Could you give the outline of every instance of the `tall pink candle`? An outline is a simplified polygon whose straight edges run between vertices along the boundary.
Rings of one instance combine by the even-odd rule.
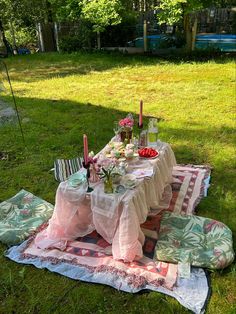
[[[87,136],[85,133],[83,136],[84,153],[84,162],[86,166],[88,163],[88,141]]]
[[[141,127],[143,123],[143,115],[142,117],[143,113],[143,102],[141,99],[140,103],[140,107],[139,120],[139,126]]]

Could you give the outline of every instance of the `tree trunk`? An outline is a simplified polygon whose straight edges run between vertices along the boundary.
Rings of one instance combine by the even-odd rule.
[[[97,33],[97,44],[98,50],[101,50],[101,38],[99,30]]]
[[[196,36],[197,32],[197,25],[198,23],[197,16],[195,16],[194,23],[192,29],[192,44],[191,48],[193,52],[195,49]]]
[[[17,49],[16,40],[14,27],[12,23],[12,21],[10,21],[10,31],[13,43],[13,48],[14,54],[17,54]]]
[[[186,43],[186,48],[188,52],[193,51],[195,48],[195,42],[197,30],[197,16],[195,16],[194,21],[194,23],[192,27],[191,24],[190,16],[189,14],[185,14],[184,17],[184,28]]]
[[[45,24],[50,23],[54,22],[53,21],[53,17],[51,3],[47,0],[45,0],[44,6],[45,4],[45,10],[46,8],[45,13],[44,20]]]
[[[5,44],[6,52],[6,56],[8,56],[9,52],[9,46],[5,36],[5,34],[3,26],[1,19],[0,20],[0,31],[2,34],[2,39],[4,46]]]
[[[184,28],[186,43],[186,47],[187,51],[191,51],[192,49],[192,34],[190,22],[190,18],[189,14],[184,14]]]

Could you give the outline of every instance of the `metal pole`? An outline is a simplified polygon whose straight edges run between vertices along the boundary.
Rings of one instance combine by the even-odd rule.
[[[13,99],[14,104],[17,115],[19,125],[23,141],[24,145],[26,146],[25,140],[24,136],[21,122],[19,114],[18,109],[15,98],[11,82],[8,70],[6,65],[4,61],[2,61],[2,62],[4,66],[6,71],[7,77],[11,92]]]
[[[42,31],[42,24],[41,22],[37,24],[38,28],[38,37],[39,41],[40,49],[41,52],[45,52],[44,37]]]
[[[143,24],[143,44],[144,52],[146,53],[148,49],[147,48],[147,27],[146,12],[146,1],[144,0],[143,7],[143,15],[144,19]]]
[[[57,52],[59,52],[59,47],[58,32],[58,23],[56,22],[54,22],[54,34],[56,45]]]
[[[144,52],[147,52],[147,22],[145,18],[143,26],[143,34],[144,48]]]

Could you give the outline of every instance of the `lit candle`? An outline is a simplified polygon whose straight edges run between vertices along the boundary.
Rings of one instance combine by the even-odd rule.
[[[139,120],[139,127],[142,127],[143,121],[143,116],[142,118],[143,112],[143,102],[141,99],[140,103],[140,107]]]
[[[83,137],[84,153],[84,162],[86,166],[88,163],[88,142],[87,135],[84,134]]]

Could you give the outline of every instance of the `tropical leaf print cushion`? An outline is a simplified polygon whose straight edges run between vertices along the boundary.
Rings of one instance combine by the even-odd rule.
[[[29,234],[35,230],[40,225],[51,217],[53,212],[53,205],[45,201],[40,198],[35,196],[31,193],[24,190],[21,191],[11,198],[1,203],[0,204],[0,241],[4,243],[9,245],[18,243],[22,241],[29,236]]]
[[[160,261],[165,261],[174,263],[178,263],[180,261],[189,260],[190,264],[194,266],[204,267],[214,269],[219,269],[227,267],[234,260],[234,255],[231,230],[221,222],[207,218],[196,216],[184,215],[186,216],[169,213],[164,213],[162,219],[157,244],[156,243],[154,258]]]

